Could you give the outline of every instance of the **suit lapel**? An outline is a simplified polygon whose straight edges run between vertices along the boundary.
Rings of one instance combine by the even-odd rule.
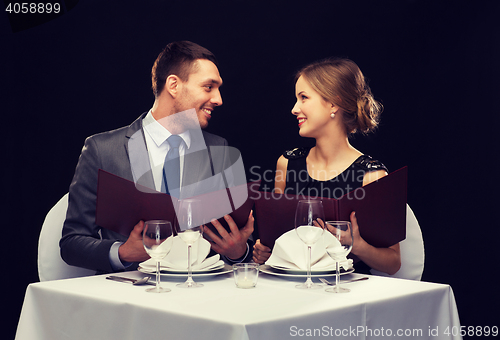
[[[154,180],[152,174],[149,156],[147,149],[144,133],[142,127],[142,121],[147,113],[144,113],[130,125],[127,131],[124,146],[127,153],[133,177],[135,183],[150,189],[155,190]]]
[[[209,151],[210,145],[206,145],[205,139],[201,131],[199,130],[192,134],[191,135],[192,142],[188,154],[187,152],[184,158],[182,192],[181,194],[183,198],[188,198],[211,192],[219,191],[225,188],[222,178],[218,172],[214,173],[213,160]]]

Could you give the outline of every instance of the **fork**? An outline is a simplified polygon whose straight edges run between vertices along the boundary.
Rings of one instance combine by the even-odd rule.
[[[141,279],[134,279],[125,277],[113,276],[109,276],[105,278],[107,279],[122,282],[128,282],[133,284],[134,285],[141,285],[145,284],[150,285],[155,285],[157,284],[149,281],[150,278],[149,277],[145,277]]]

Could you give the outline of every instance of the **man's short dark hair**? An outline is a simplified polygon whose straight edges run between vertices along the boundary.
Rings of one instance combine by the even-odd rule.
[[[207,49],[199,45],[189,41],[182,41],[169,43],[158,56],[152,68],[152,88],[156,97],[161,93],[165,85],[166,79],[171,75],[176,75],[183,81],[187,81],[190,74],[194,71],[195,61],[198,59],[205,59],[211,61],[217,66],[217,62],[214,54]]]

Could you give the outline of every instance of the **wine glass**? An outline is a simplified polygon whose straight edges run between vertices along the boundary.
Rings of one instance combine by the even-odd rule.
[[[143,244],[146,251],[150,257],[156,260],[156,286],[153,288],[146,289],[147,292],[162,293],[172,291],[168,288],[162,288],[160,285],[160,262],[169,252],[171,248],[171,242],[166,242],[168,238],[172,236],[172,226],[170,222],[165,220],[151,220],[145,222],[143,232]]]
[[[177,230],[178,236],[188,245],[188,279],[183,283],[177,284],[178,287],[185,288],[190,288],[203,287],[203,284],[197,283],[192,279],[191,252],[192,245],[197,242],[202,235],[203,231],[203,223],[201,207],[201,201],[194,199],[184,199],[179,202],[179,206],[177,210],[177,216],[179,224]]]
[[[318,200],[300,200],[297,206],[295,218],[295,229],[299,238],[308,246],[307,269],[307,279],[305,283],[296,285],[296,288],[307,289],[313,289],[322,288],[321,285],[313,283],[311,279],[311,251],[312,245],[316,243],[323,235],[325,224],[324,212],[322,202]]]
[[[351,250],[353,245],[353,241],[352,226],[350,222],[346,221],[327,221],[327,229],[331,234],[335,236],[338,241],[334,246],[326,249],[326,250],[329,255],[336,263],[336,283],[333,287],[326,289],[327,292],[340,293],[346,293],[350,291],[350,289],[340,287],[339,270],[339,262],[346,259],[346,257]]]

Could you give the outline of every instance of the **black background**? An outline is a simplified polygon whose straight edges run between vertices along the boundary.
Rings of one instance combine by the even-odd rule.
[[[352,144],[363,152],[383,161],[392,171],[406,165],[410,168],[408,202],[421,224],[426,250],[426,264],[423,281],[451,284],[455,295],[462,326],[500,326],[495,308],[499,302],[498,285],[493,283],[498,256],[498,166],[499,89],[500,1],[433,1],[405,0],[383,1],[232,1],[89,0],[67,2],[62,14],[55,18],[0,14],[1,82],[1,161],[3,240],[1,248],[5,276],[16,279],[2,285],[6,309],[1,332],[13,339],[27,284],[38,281],[36,258],[38,237],[46,212],[67,192],[84,139],[89,135],[127,125],[152,105],[154,98],[151,90],[150,71],[156,56],[167,43],[176,40],[191,40],[211,50],[217,56],[224,85],[221,90],[224,104],[215,110],[208,131],[221,135],[241,151],[250,180],[258,179],[252,173],[272,168],[283,150],[313,142],[298,136],[296,122],[290,111],[294,103],[294,73],[305,64],[328,56],[340,56],[354,59],[369,80],[373,93],[385,106],[380,128],[374,135],[354,137]]]

